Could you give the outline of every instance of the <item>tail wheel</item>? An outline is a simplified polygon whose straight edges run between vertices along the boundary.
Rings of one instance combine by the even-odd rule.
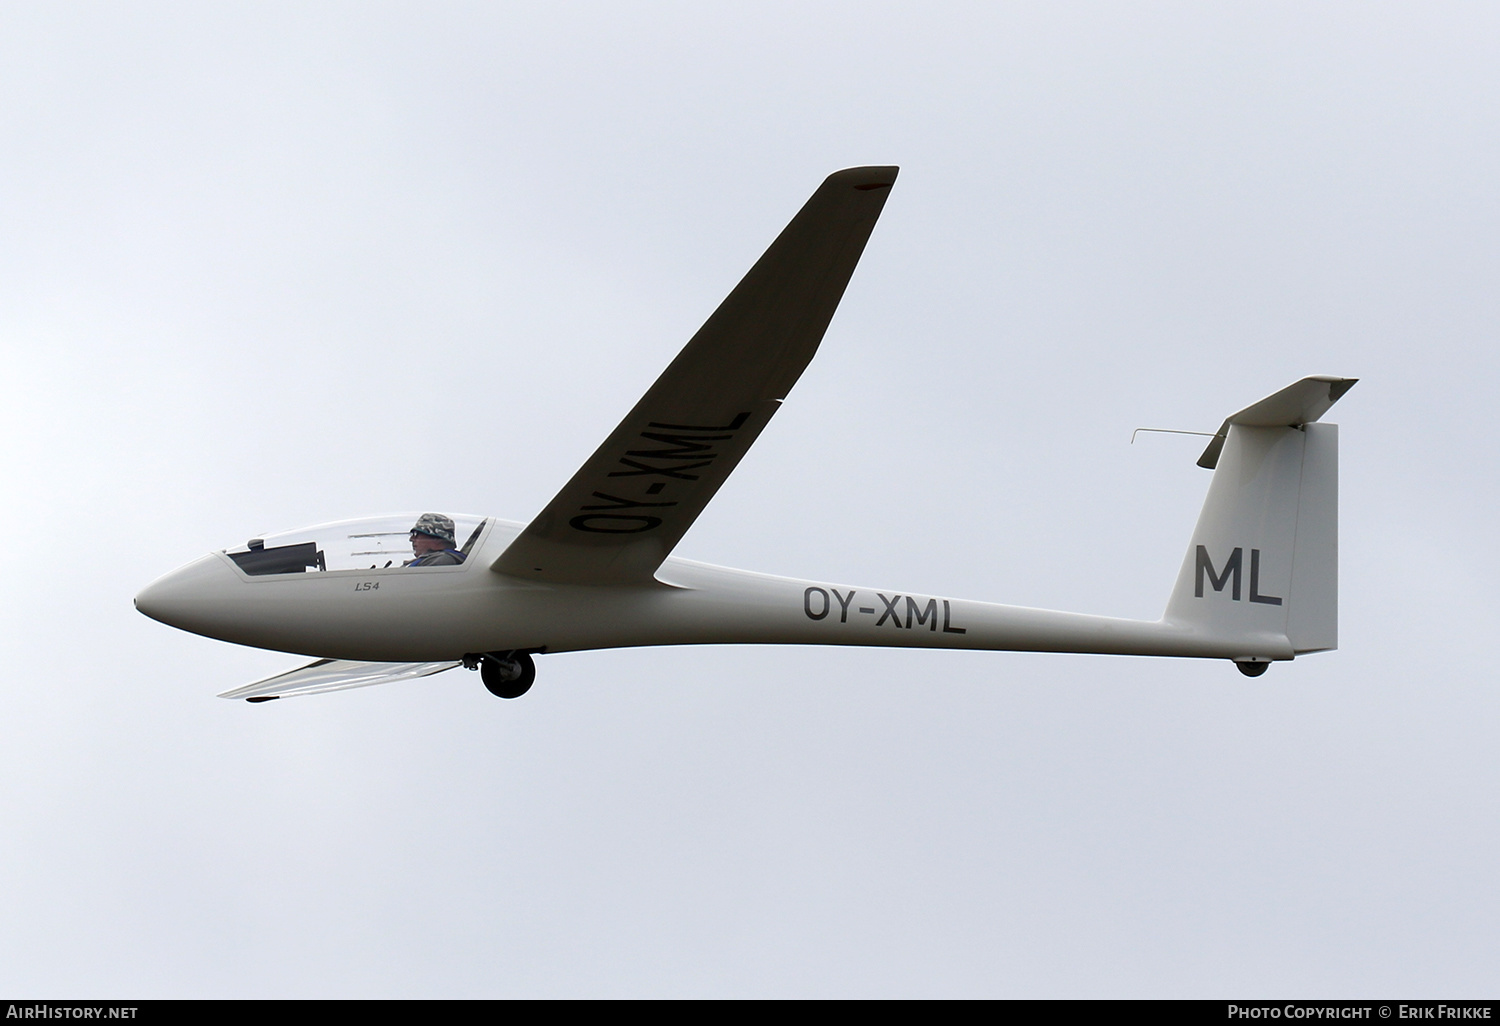
[[[495,696],[506,699],[519,698],[529,690],[535,680],[536,670],[532,655],[523,651],[485,653],[481,660],[480,667],[483,684]]]

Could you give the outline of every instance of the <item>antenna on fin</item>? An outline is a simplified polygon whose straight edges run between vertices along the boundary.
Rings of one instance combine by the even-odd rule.
[[[1171,429],[1138,428],[1132,433],[1131,440],[1133,446],[1137,434],[1142,432],[1161,433],[1170,433],[1211,437],[1215,436],[1213,432],[1188,431],[1187,430]]]

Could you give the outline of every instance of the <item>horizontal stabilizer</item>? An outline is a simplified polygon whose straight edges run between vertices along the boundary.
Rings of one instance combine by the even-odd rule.
[[[349,689],[423,677],[442,672],[461,665],[459,661],[414,663],[406,662],[372,662],[320,659],[306,666],[222,693],[219,697],[229,699],[263,700]]]
[[[1327,376],[1312,376],[1301,380],[1238,412],[1226,419],[1198,460],[1197,465],[1209,470],[1216,467],[1231,425],[1251,427],[1297,427],[1318,421],[1359,379]]]

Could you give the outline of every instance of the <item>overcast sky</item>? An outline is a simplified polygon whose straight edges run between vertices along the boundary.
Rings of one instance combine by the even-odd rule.
[[[46,996],[1494,996],[1500,986],[1500,698],[1496,686],[1497,337],[1500,333],[1500,11],[1485,3],[882,4],[837,4],[5,4],[0,10],[0,339],[10,380],[0,412],[9,554],[1,571],[0,993]],[[215,694],[306,661],[188,636],[135,613],[131,596],[177,564],[264,533],[350,516],[426,508],[528,521],[596,447],[829,171],[860,163],[898,163],[903,171],[818,356],[763,436],[676,551],[684,557],[775,573],[1121,616],[1160,616],[1211,475],[1193,465],[1203,439],[1129,435],[1138,425],[1212,431],[1226,415],[1309,373],[1361,378],[1328,418],[1342,425],[1341,647],[1246,679],[1226,663],[1080,656],[790,648],[652,649],[546,656],[525,699],[499,702],[466,673],[251,707]]]

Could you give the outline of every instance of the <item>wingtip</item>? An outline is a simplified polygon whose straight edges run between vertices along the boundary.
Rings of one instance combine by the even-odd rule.
[[[899,167],[892,165],[872,165],[846,168],[832,173],[825,181],[824,185],[846,186],[862,191],[870,191],[889,188],[893,185],[899,172]]]

